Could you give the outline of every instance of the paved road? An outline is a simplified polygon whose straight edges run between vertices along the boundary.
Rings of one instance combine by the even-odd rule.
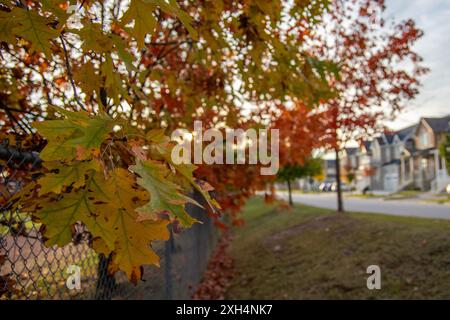
[[[434,218],[450,220],[450,205],[434,204],[429,204],[412,199],[396,200],[388,200],[386,201],[380,198],[367,199],[353,198],[344,198],[344,208],[348,211],[361,212],[378,213],[402,216],[408,216]],[[308,205],[336,210],[336,194],[332,193],[316,194],[303,194],[293,193],[293,200],[294,202]],[[278,191],[277,195],[284,199],[288,198],[286,192]]]

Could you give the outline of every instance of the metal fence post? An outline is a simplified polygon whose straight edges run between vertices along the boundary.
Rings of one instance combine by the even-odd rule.
[[[164,249],[164,269],[165,291],[165,296],[167,300],[173,300],[173,291],[172,260],[172,255],[174,251],[174,246],[175,248],[173,233],[172,228],[173,227],[169,226],[169,240],[165,242]]]
[[[95,299],[100,300],[109,300],[114,297],[114,293],[116,288],[116,284],[114,275],[110,275],[108,271],[108,267],[113,255],[109,255],[107,259],[104,254],[99,254],[98,271],[98,278],[96,288]]]

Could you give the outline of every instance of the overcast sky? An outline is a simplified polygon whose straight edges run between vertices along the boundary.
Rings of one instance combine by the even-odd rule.
[[[394,18],[398,21],[413,17],[419,27],[426,33],[423,38],[417,42],[415,49],[424,59],[425,65],[431,69],[431,72],[423,78],[423,86],[420,94],[405,110],[394,122],[386,123],[395,130],[417,122],[420,117],[427,116],[441,116],[450,114],[450,0],[386,0],[387,12],[386,18]]]

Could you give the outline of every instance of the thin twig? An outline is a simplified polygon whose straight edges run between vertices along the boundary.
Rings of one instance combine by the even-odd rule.
[[[67,50],[63,36],[61,34],[60,38],[62,45],[65,57],[65,62],[69,79],[71,83],[74,94],[74,96],[75,100],[82,110],[87,111],[87,110],[84,105],[80,102],[75,83],[73,79],[73,76],[71,67]]]

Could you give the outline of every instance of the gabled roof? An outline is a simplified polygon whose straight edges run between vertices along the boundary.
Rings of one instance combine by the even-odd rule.
[[[385,137],[389,145],[390,144],[393,142],[395,135],[396,134],[384,134]]]
[[[365,140],[362,142],[367,151],[370,151],[372,148],[372,141],[366,140]]]
[[[353,147],[347,147],[349,148],[345,148],[345,153],[349,156],[355,155],[357,153],[358,149],[359,148]]]
[[[385,145],[385,139],[384,141],[383,137],[378,137],[374,138],[378,141],[378,143],[380,146]]]
[[[363,140],[362,142],[362,146],[366,149],[367,152],[371,152],[372,141],[367,140]]]
[[[423,118],[423,119],[432,129],[435,133],[441,133],[450,132],[450,115],[448,115],[448,116],[436,118]]]
[[[396,132],[396,134],[400,139],[400,140],[404,141],[410,137],[411,137],[413,133],[414,133],[417,126],[417,124],[410,126],[400,130]]]

